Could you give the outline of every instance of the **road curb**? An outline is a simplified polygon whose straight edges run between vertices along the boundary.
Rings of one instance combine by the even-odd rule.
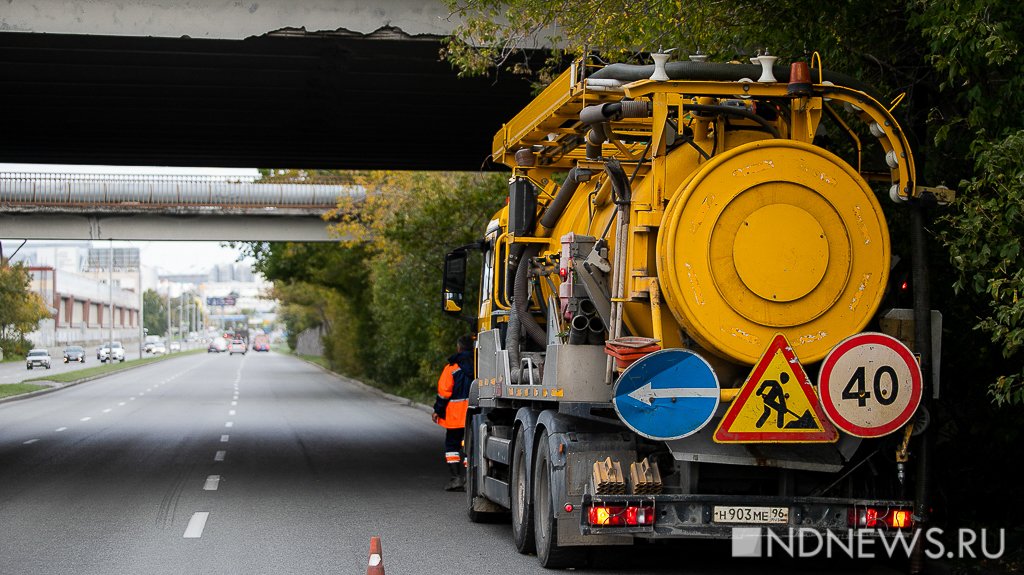
[[[298,356],[292,355],[292,356],[318,368],[324,372],[344,382],[387,399],[394,402],[404,404],[429,414],[434,411],[431,407],[411,399],[391,394],[368,384],[333,371],[317,363]]]

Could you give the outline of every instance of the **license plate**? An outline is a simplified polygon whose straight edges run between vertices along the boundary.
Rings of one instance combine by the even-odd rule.
[[[734,506],[714,506],[713,513],[713,522],[720,523],[761,524],[785,524],[789,522],[789,507]]]

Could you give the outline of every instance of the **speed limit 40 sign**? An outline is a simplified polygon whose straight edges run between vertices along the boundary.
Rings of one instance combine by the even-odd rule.
[[[899,340],[881,333],[862,333],[844,340],[829,352],[822,364],[819,380],[819,394],[824,412],[836,427],[854,436],[867,438],[880,437],[896,431],[910,421],[920,403],[922,394],[922,375],[920,367],[911,351]]]

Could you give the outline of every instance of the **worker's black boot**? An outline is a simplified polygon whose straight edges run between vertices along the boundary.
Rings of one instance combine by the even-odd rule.
[[[465,481],[465,472],[463,466],[457,463],[450,463],[448,464],[451,475],[451,479],[444,489],[447,491],[464,491]]]

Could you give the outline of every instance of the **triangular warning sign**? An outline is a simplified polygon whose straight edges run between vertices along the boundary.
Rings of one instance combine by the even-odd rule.
[[[714,440],[720,443],[828,443],[838,441],[838,433],[821,409],[817,396],[792,348],[784,335],[778,333],[753,369],[716,429]]]

